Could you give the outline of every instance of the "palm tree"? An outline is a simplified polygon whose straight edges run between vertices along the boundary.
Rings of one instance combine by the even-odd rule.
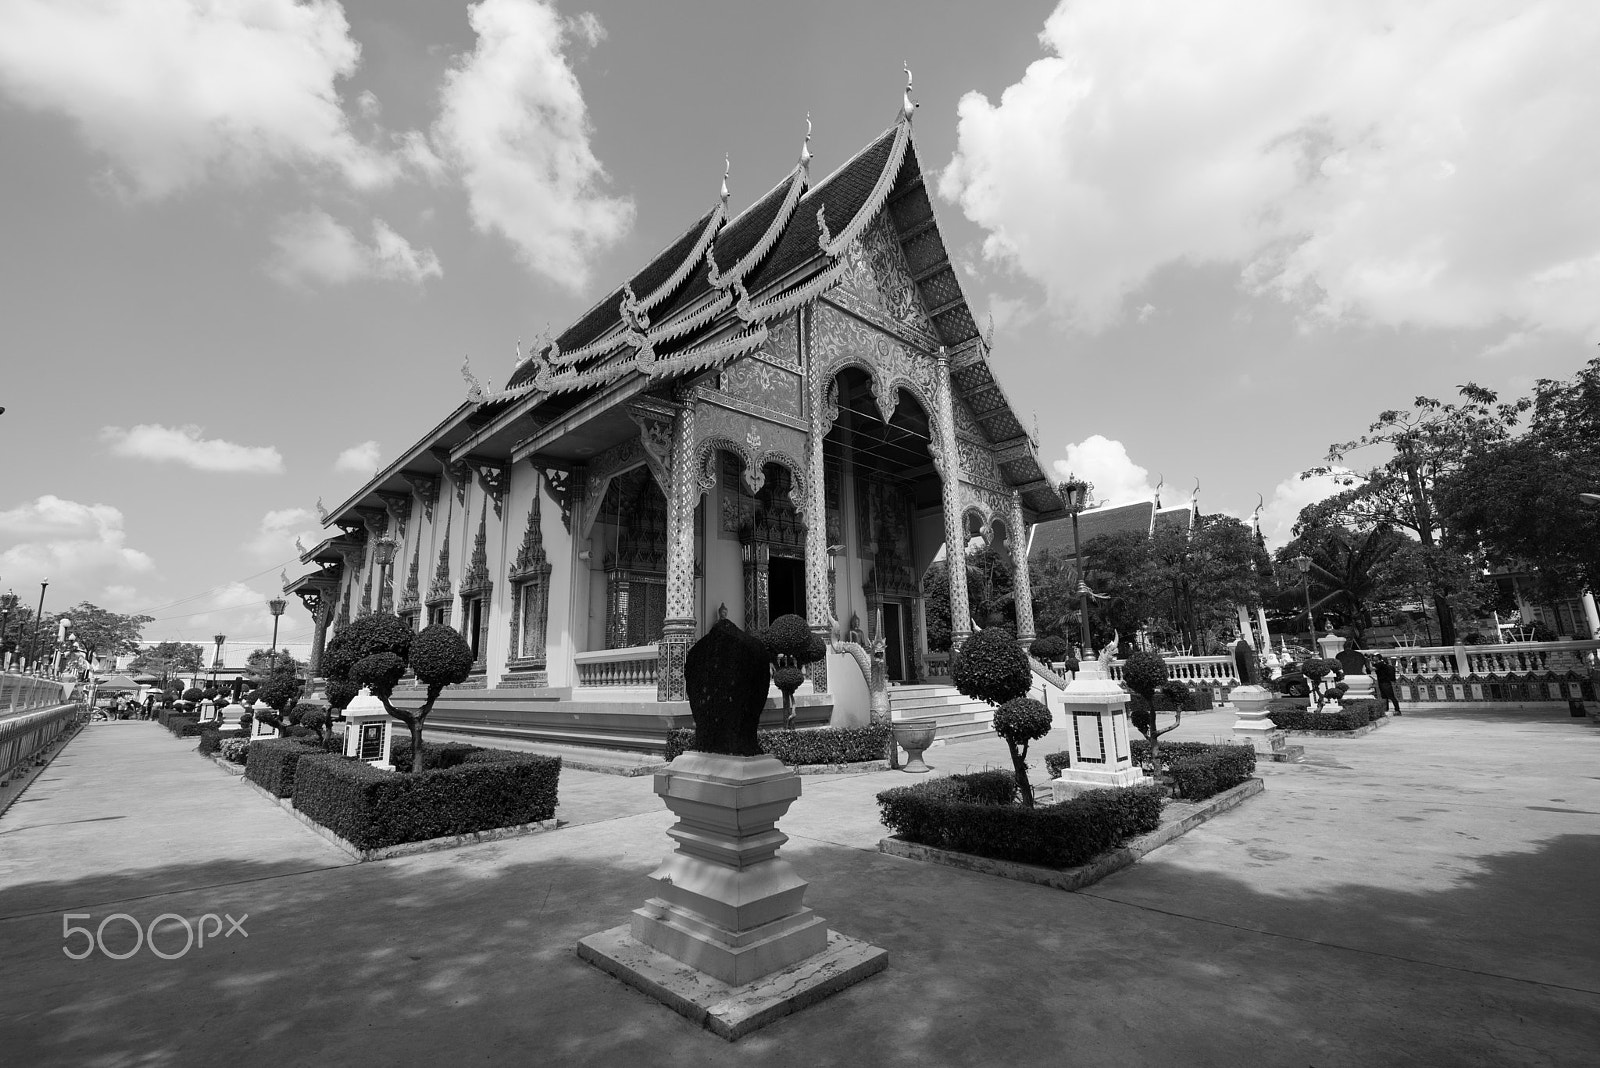
[[[1364,645],[1364,631],[1372,625],[1375,612],[1398,606],[1417,585],[1415,542],[1388,524],[1378,524],[1365,531],[1329,524],[1307,530],[1277,553],[1281,565],[1303,553],[1310,558],[1312,612],[1334,608],[1346,616],[1354,646]]]

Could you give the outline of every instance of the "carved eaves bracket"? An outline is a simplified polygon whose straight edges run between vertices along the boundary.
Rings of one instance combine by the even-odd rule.
[[[674,422],[681,406],[654,398],[639,398],[627,404],[627,413],[640,429],[641,440],[647,464],[663,493],[670,493],[671,452]]]
[[[559,509],[562,522],[567,531],[571,533],[575,497],[579,494],[582,480],[581,473],[572,467],[541,458],[530,458],[530,463],[539,474],[546,490]]]
[[[388,514],[386,509],[366,506],[358,506],[353,510],[360,518],[369,537],[374,540],[384,537],[388,528]]]
[[[425,520],[431,523],[433,519],[433,508],[438,499],[439,481],[436,476],[410,472],[402,472],[401,477],[408,483],[422,505]]]
[[[409,494],[384,491],[378,491],[376,495],[382,500],[398,540],[405,541],[411,508],[411,498]]]
[[[504,461],[469,456],[468,461],[477,474],[479,484],[492,503],[497,519],[503,519],[503,507],[509,481],[510,465]]]

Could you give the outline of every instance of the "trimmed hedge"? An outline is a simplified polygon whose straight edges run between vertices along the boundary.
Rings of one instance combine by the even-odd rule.
[[[1242,783],[1253,775],[1256,763],[1255,752],[1251,746],[1193,742],[1164,742],[1161,746],[1165,774],[1169,776],[1175,797],[1187,800],[1200,800]],[[1064,751],[1045,755],[1045,763],[1052,777],[1058,777],[1069,765],[1069,754]],[[1131,739],[1130,747],[1134,763],[1141,764],[1148,759],[1150,746],[1146,739]]]
[[[219,752],[223,741],[228,739],[248,737],[245,732],[236,730],[221,731],[213,729],[207,729],[199,732],[199,742],[196,750],[203,755],[210,755]]]
[[[198,736],[202,732],[201,722],[198,718],[186,716],[171,716],[167,720],[165,725],[170,732],[177,737],[181,738]]]
[[[423,770],[428,771],[455,767],[465,762],[471,754],[478,752],[491,752],[480,747],[460,742],[435,743],[424,740],[423,745]],[[411,772],[413,752],[410,738],[397,736],[393,741],[391,753],[391,762],[400,772]]]
[[[1059,804],[1031,808],[1009,801],[1015,790],[1014,776],[1008,772],[991,771],[972,775],[954,775],[915,785],[890,789],[878,795],[882,822],[905,839],[934,847],[998,859],[1059,868],[1079,866],[1130,838],[1158,828],[1164,791],[1147,785],[1118,790],[1091,790]],[[1003,783],[1008,798],[997,803]]]
[[[295,790],[296,768],[302,757],[323,754],[320,746],[307,745],[298,740],[264,738],[250,742],[245,774],[248,779],[276,797],[291,797]]]
[[[757,737],[760,751],[774,756],[788,766],[866,762],[885,759],[891,731],[888,725],[870,725],[863,727],[821,727],[798,730],[774,729],[759,731]],[[693,747],[695,730],[690,727],[668,730],[665,757],[669,762]]]
[[[475,750],[456,766],[412,774],[383,772],[336,754],[312,754],[299,762],[293,790],[295,808],[362,850],[525,824],[553,818],[557,800],[561,758],[497,750]]]
[[[1269,706],[1269,718],[1277,728],[1289,730],[1330,731],[1350,731],[1359,729],[1384,716],[1378,701],[1360,699],[1346,703],[1340,711],[1317,712],[1307,707],[1290,706],[1286,707]]]
[[[1192,687],[1187,687],[1189,694],[1182,711],[1191,712],[1208,711],[1215,707],[1215,696],[1209,684]],[[1178,711],[1173,701],[1159,690],[1155,694],[1155,707],[1157,712],[1171,712]],[[1128,710],[1130,714],[1145,711],[1148,705],[1144,697],[1136,693],[1130,693],[1129,697]]]

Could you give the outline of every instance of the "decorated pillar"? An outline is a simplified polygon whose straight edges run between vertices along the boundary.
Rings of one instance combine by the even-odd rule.
[[[658,645],[658,701],[681,701],[687,699],[683,672],[686,655],[695,637],[694,595],[695,531],[694,515],[701,494],[705,489],[700,472],[695,471],[696,418],[693,406],[686,404],[674,418],[668,498],[666,610],[661,639]]]
[[[1017,618],[1017,641],[1026,651],[1035,637],[1031,588],[1027,557],[1027,541],[1019,492],[1013,488],[1010,497],[1009,519],[1007,523],[1010,533],[1010,551],[1013,567],[1013,583],[1014,601]]]
[[[826,642],[831,641],[835,609],[833,563],[828,551],[827,508],[825,460],[825,438],[837,416],[837,407],[829,402],[830,380],[819,373],[808,354],[808,372],[810,423],[807,460],[807,484],[805,552],[804,556],[808,621],[812,632]],[[816,692],[826,692],[828,687],[827,662],[825,657],[806,667]]]
[[[947,570],[951,619],[952,651],[956,651],[971,633],[971,620],[965,569],[965,541],[960,488],[960,467],[953,408],[952,388],[947,350],[942,345],[937,354],[936,394],[933,433],[929,448],[941,479],[942,506],[945,530]]]

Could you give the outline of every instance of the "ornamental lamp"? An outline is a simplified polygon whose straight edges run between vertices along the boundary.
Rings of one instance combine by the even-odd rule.
[[[1310,557],[1303,553],[1294,558],[1294,562],[1299,572],[1303,575],[1308,574],[1311,566],[1312,561]]]
[[[1089,491],[1092,487],[1090,483],[1073,475],[1069,475],[1068,479],[1060,485],[1059,490],[1070,512],[1080,512],[1085,508]]]
[[[397,539],[387,536],[378,539],[374,545],[375,561],[379,567],[385,568],[391,565],[395,557],[398,546]]]

